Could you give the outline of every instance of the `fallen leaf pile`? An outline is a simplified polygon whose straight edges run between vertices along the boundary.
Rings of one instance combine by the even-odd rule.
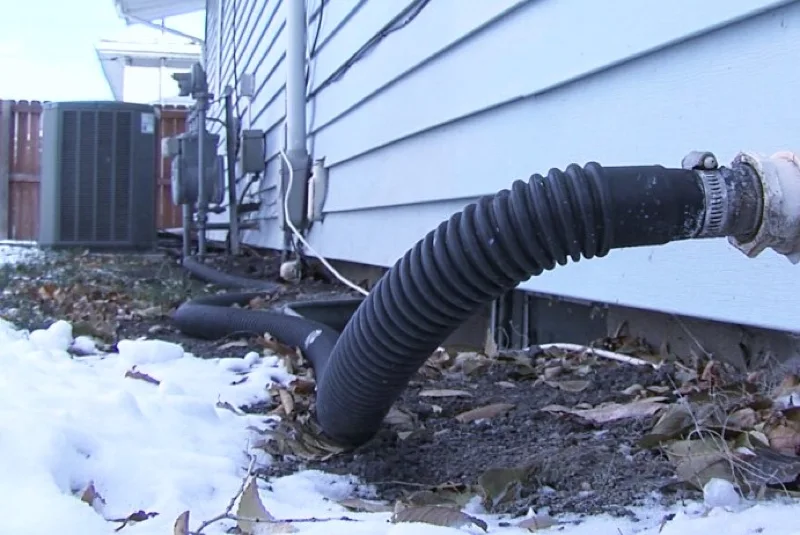
[[[796,403],[794,396],[800,394],[800,379],[795,375],[787,375],[776,387],[768,388],[755,375],[735,383],[718,383],[718,375],[713,375],[711,370],[720,365],[711,361],[694,379],[690,379],[677,390],[680,398],[663,412],[651,431],[639,441],[642,448],[661,448],[675,465],[676,473],[680,480],[700,489],[712,478],[725,479],[735,484],[744,492],[763,494],[773,489],[784,491],[796,490],[800,481],[800,403]]]
[[[74,333],[95,337],[106,343],[115,341],[120,321],[159,320],[186,298],[187,293],[186,276],[174,262],[158,255],[133,255],[53,253],[48,261],[4,267],[1,275],[3,291],[0,312],[12,321],[19,319],[20,308],[27,310],[22,317],[34,322],[52,319],[63,319],[73,323]]]
[[[108,341],[115,339],[117,325],[120,320],[147,317],[160,317],[164,314],[163,308],[132,299],[128,294],[112,289],[93,285],[73,284],[62,288],[52,283],[46,283],[36,289],[35,297],[39,303],[73,324],[75,330]]]
[[[281,343],[267,332],[255,341],[264,348],[265,353],[274,354],[278,356],[287,372],[295,376],[288,385],[275,384],[268,389],[272,399],[277,400],[277,405],[266,414],[281,418],[273,428],[253,429],[263,437],[255,446],[272,455],[283,457],[295,457],[305,460],[325,460],[345,450],[327,439],[312,417],[316,384],[313,370],[299,349],[287,346]]]

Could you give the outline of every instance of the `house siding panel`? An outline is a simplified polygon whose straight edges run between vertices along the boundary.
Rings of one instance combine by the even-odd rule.
[[[785,67],[800,61],[800,5],[797,1],[726,0],[698,3],[687,0],[616,0],[600,3],[583,0],[501,0],[471,4],[468,11],[461,0],[431,0],[406,26],[388,33],[387,25],[414,4],[411,0],[330,0],[324,6],[317,52],[313,60],[308,115],[312,156],[325,159],[330,172],[324,222],[313,227],[309,238],[316,249],[330,257],[388,266],[428,230],[475,198],[508,186],[512,180],[553,167],[596,160],[607,165],[658,163],[675,166],[690,149],[711,149],[728,162],[739,149],[769,151],[800,146],[800,109],[795,104],[800,75]],[[522,288],[559,295],[788,330],[800,330],[800,311],[785,302],[786,289],[800,274],[785,258],[770,253],[749,260],[721,240],[613,252],[606,258],[568,266],[523,283]],[[276,219],[278,162],[275,155],[284,144],[283,132],[285,43],[281,37],[271,45],[242,45],[243,72],[255,72],[259,91],[250,111],[254,126],[268,130],[265,224],[248,238],[251,242],[276,248],[282,241]],[[347,60],[380,32],[387,35],[356,63]],[[256,26],[273,37],[283,26],[283,15]],[[309,41],[314,37],[320,0],[310,2]],[[350,66],[335,82],[328,81],[345,63]]]

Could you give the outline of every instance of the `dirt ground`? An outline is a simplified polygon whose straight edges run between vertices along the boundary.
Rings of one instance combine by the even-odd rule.
[[[594,405],[605,402],[625,402],[632,397],[621,392],[635,383],[645,387],[664,384],[665,374],[637,366],[596,363],[586,376],[575,370],[559,376],[558,384],[589,384],[580,392],[570,392],[520,375],[517,364],[500,362],[468,377],[458,374],[431,379],[421,377],[408,388],[397,408],[420,419],[426,429],[402,439],[389,428],[355,454],[309,463],[309,467],[345,474],[352,473],[376,485],[384,499],[395,500],[411,491],[443,485],[466,490],[490,469],[522,470],[517,489],[494,507],[494,511],[524,514],[530,506],[538,510],[546,508],[552,513],[592,513],[631,514],[626,507],[640,502],[654,492],[662,490],[674,480],[674,469],[665,457],[648,450],[636,451],[636,442],[653,424],[653,418],[596,425],[574,416],[540,411],[543,407],[555,405],[574,406],[583,403]],[[495,404],[510,404],[508,413],[489,419],[461,424],[454,418],[461,413]],[[421,391],[464,389],[471,396],[420,397]],[[665,503],[687,494],[679,490],[663,497]]]
[[[764,477],[756,485],[731,468],[744,455],[750,465],[757,464],[756,453],[766,445],[779,455],[783,475],[777,483],[787,492],[795,487],[800,473],[800,413],[777,405],[780,394],[800,386],[800,380],[782,381],[766,403],[756,384],[759,376],[735,377],[719,363],[671,361],[657,369],[647,363],[664,358],[641,341],[620,349],[620,340],[605,340],[605,347],[642,356],[646,365],[631,365],[590,355],[550,350],[494,355],[443,353],[434,356],[414,379],[376,439],[355,451],[330,455],[298,454],[286,448],[265,447],[276,459],[264,476],[282,475],[303,467],[356,475],[375,486],[382,500],[433,503],[460,503],[478,493],[489,510],[521,514],[531,508],[557,513],[633,515],[629,507],[646,501],[668,503],[694,496],[710,477],[728,478],[745,490],[774,488],[775,480]],[[200,357],[243,356],[247,350],[265,350],[264,340],[206,341],[184,337],[170,324],[169,313],[188,298],[222,290],[190,278],[178,265],[174,250],[167,246],[166,252],[141,255],[50,254],[30,263],[0,266],[0,316],[27,330],[45,327],[60,318],[74,323],[76,333],[97,337],[112,351],[117,340],[145,336],[174,341]],[[711,462],[706,448],[704,465],[688,464],[675,451],[706,436],[701,429],[718,430],[719,412],[742,417],[743,411],[754,416],[734,429],[715,431],[725,445],[746,450],[714,449]],[[324,299],[349,295],[343,288],[319,277],[283,287],[267,304],[272,306],[299,299]],[[285,396],[275,396],[273,403],[242,409],[286,416],[287,423],[304,423],[303,407],[313,404],[312,388],[289,391],[294,400],[287,409]],[[236,273],[275,278],[278,258],[255,252],[238,260],[211,259]],[[693,410],[691,425],[680,419],[680,399]],[[733,384],[723,404],[715,392]],[[715,410],[702,412],[712,398]],[[660,447],[642,442],[649,437]]]

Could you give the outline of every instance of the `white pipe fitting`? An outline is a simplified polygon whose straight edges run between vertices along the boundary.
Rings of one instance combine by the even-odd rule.
[[[769,157],[753,153],[744,152],[738,155],[733,163],[747,163],[757,174],[763,187],[763,208],[761,221],[754,238],[742,243],[731,236],[729,242],[749,257],[755,257],[768,247],[787,257],[794,264],[800,263],[800,158],[792,152],[778,152]]]

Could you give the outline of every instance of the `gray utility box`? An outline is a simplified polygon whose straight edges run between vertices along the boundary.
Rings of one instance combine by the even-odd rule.
[[[89,249],[132,250],[153,248],[157,238],[156,205],[156,157],[158,120],[154,106],[110,101],[106,102],[57,102],[44,104],[39,244],[43,247],[56,248],[80,247]]]
[[[190,131],[165,139],[162,143],[162,156],[171,158],[172,201],[175,205],[192,204],[199,202],[199,141],[200,137],[197,132]],[[203,148],[204,168],[203,175],[204,183],[205,203],[220,204],[224,197],[225,189],[222,157],[217,154],[220,136],[204,131],[202,137],[204,144]]]

